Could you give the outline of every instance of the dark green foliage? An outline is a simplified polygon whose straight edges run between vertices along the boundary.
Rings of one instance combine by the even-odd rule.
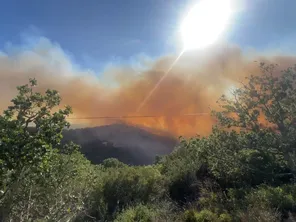
[[[92,184],[96,177],[93,173],[93,168],[88,161],[80,153],[74,153],[70,155],[60,155],[58,154],[51,158],[49,165],[50,165],[46,172],[37,175],[32,172],[25,178],[19,181],[12,194],[8,195],[3,203],[3,206],[10,209],[9,216],[13,221],[34,220],[46,218],[49,221],[65,220],[76,216],[76,214],[80,212],[83,207],[83,200],[89,195]]]
[[[104,186],[103,196],[105,201],[107,205],[108,212],[112,214],[117,210],[119,210],[131,204],[136,203],[146,203],[150,201],[154,201],[162,195],[162,182],[161,175],[158,170],[153,168],[154,167],[148,167],[126,168],[109,171],[109,177]]]
[[[126,167],[127,165],[119,161],[118,159],[114,158],[107,158],[109,159],[105,159],[102,164],[103,167],[106,168],[119,168]]]
[[[12,104],[0,117],[0,180],[0,199],[1,221],[31,221],[40,219],[44,219],[48,221],[64,220],[72,217],[83,207],[83,198],[89,192],[88,188],[94,179],[92,172],[93,167],[78,151],[78,146],[72,143],[61,146],[62,132],[65,128],[69,127],[66,117],[72,112],[70,107],[58,110],[56,108],[60,103],[61,99],[57,91],[53,90],[47,90],[44,95],[33,91],[37,84],[36,80],[31,79],[30,84],[18,87],[18,95],[12,100]]]
[[[130,167],[126,166],[124,167],[110,167],[106,168],[104,167],[99,169],[102,175],[96,184],[89,200],[88,206],[86,208],[89,216],[102,220],[113,220],[118,213],[132,205],[141,204],[158,203],[164,196],[164,189],[161,175],[157,168],[152,166],[142,167]]]
[[[30,85],[19,86],[18,89],[19,93],[16,98],[12,100],[13,105],[8,108],[0,118],[0,125],[1,129],[0,136],[1,145],[0,162],[2,170],[20,170],[27,165],[34,165],[40,167],[52,151],[51,150],[59,145],[62,137],[61,133],[64,128],[69,126],[68,122],[64,118],[71,113],[71,108],[67,106],[64,110],[60,110],[52,113],[51,110],[60,104],[60,98],[58,92],[53,90],[47,90],[44,96],[33,91],[33,89],[37,84],[36,80],[30,79]],[[29,126],[33,124],[36,129],[34,133],[29,133]]]
[[[172,212],[173,206],[170,204],[166,202],[160,202],[162,203],[143,205],[144,204],[139,204],[133,207],[130,207],[124,210],[116,216],[115,222],[143,222],[168,221],[166,222],[173,221],[177,221],[179,218]]]
[[[256,201],[261,203],[261,205],[276,209],[284,216],[287,217],[289,212],[296,212],[296,186],[294,185],[287,185],[279,187],[270,187],[263,185],[254,190],[251,191],[246,197],[246,201],[253,203],[257,202]]]
[[[120,214],[117,217],[115,221],[120,222],[135,222],[139,221],[144,222],[150,222],[155,221],[156,217],[157,217],[155,209],[150,209],[149,207],[139,204],[134,208],[130,208],[124,211]]]
[[[193,210],[189,210],[184,212],[184,221],[187,222],[230,222],[232,221],[232,217],[230,215],[226,214],[217,215],[209,210],[203,210],[199,212]]]

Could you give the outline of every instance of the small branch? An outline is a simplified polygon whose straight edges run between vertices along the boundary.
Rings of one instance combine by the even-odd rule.
[[[30,187],[29,198],[27,209],[27,217],[26,215],[27,222],[29,219],[29,213],[31,205],[30,203],[31,203],[32,188],[32,184]]]

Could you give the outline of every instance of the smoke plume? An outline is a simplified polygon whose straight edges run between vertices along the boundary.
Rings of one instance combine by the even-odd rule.
[[[72,106],[74,114],[70,120],[73,124],[80,124],[91,126],[109,124],[120,121],[152,128],[156,130],[165,130],[175,135],[191,136],[197,134],[203,135],[210,132],[213,121],[210,115],[210,108],[215,109],[217,99],[223,94],[227,92],[247,75],[258,73],[258,62],[262,61],[279,64],[281,69],[293,65],[296,61],[296,57],[283,55],[279,56],[267,55],[262,56],[258,53],[246,54],[237,46],[221,46],[203,51],[184,53],[166,77],[138,113],[136,111],[138,107],[179,55],[169,55],[161,57],[151,62],[142,61],[142,68],[136,69],[132,65],[108,67],[98,78],[95,72],[79,69],[60,47],[45,39],[41,39],[29,47],[10,48],[0,54],[0,110],[6,109],[10,101],[16,93],[16,86],[26,84],[29,78],[35,77],[38,82],[38,89],[43,90],[49,88],[58,90],[62,97],[63,103]],[[86,119],[76,119],[82,117],[108,117],[131,116],[135,115],[148,116],[146,117],[107,119],[102,118]],[[184,116],[184,114],[200,114],[193,116]]]

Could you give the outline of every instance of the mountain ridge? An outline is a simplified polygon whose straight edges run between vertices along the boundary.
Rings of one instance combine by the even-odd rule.
[[[62,141],[64,143],[71,141],[81,146],[81,151],[92,163],[98,164],[107,158],[116,158],[127,164],[134,165],[144,165],[153,163],[157,155],[165,155],[170,153],[178,143],[177,139],[168,133],[160,131],[155,131],[152,129],[146,127],[142,127],[121,123],[114,124],[94,127],[69,129],[63,132],[64,137]]]

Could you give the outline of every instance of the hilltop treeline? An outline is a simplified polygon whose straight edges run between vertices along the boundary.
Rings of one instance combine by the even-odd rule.
[[[31,79],[29,84],[18,87],[18,95],[12,100],[12,104],[0,118],[0,221],[144,221],[186,221],[190,222],[209,221],[225,222],[236,221],[283,221],[288,218],[292,220],[296,209],[296,187],[295,183],[296,167],[295,145],[296,139],[296,70],[292,68],[285,70],[280,74],[274,74],[275,66],[261,64],[262,74],[248,77],[239,88],[235,89],[230,97],[222,96],[218,102],[221,107],[221,111],[212,111],[218,122],[208,137],[197,137],[186,140],[181,138],[180,143],[171,154],[155,158],[155,164],[147,166],[129,166],[113,158],[104,160],[102,164],[94,165],[81,154],[78,146],[71,142],[61,145],[62,131],[70,125],[65,118],[72,112],[70,107],[58,110],[61,99],[57,91],[49,90],[43,94],[33,91],[37,83],[35,79]],[[28,129],[33,126],[37,129],[32,132]]]

